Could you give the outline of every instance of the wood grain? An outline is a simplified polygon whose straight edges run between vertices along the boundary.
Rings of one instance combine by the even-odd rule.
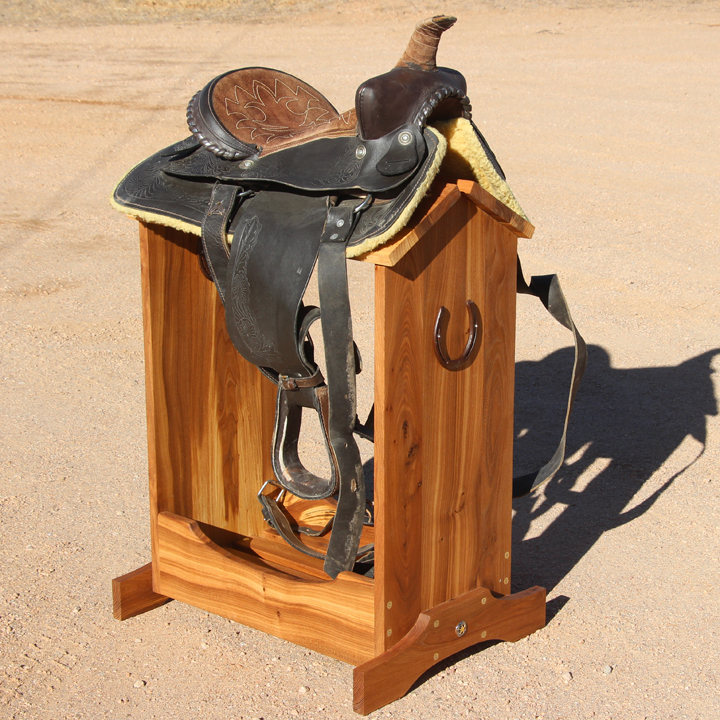
[[[482,585],[499,594],[510,591],[511,506],[514,356],[515,264],[516,236],[464,196],[424,233],[423,239],[392,268],[378,266],[376,273],[376,441],[375,445],[376,549],[376,653],[385,652],[408,633],[421,612]],[[451,312],[446,344],[452,358],[463,352],[469,331],[465,302],[470,298],[479,306],[482,322],[478,355],[468,367],[453,373],[438,363],[433,351],[433,330],[439,307],[444,306]]]
[[[276,389],[234,350],[225,328],[224,310],[212,282],[200,271],[197,251],[198,237],[156,225],[141,225],[141,240],[149,457],[152,515],[167,510],[246,535],[260,534],[263,523],[256,493],[264,481],[272,476],[270,454]]]
[[[152,584],[152,563],[148,564],[112,580],[113,610],[114,618],[122,621],[159,607],[169,602],[171,598],[154,592]]]
[[[354,670],[354,711],[366,715],[403,696],[417,679],[433,665],[458,652],[477,643],[493,640],[517,641],[545,625],[545,589],[535,587],[497,600],[486,588],[478,588],[421,614],[410,632],[391,649]],[[458,636],[456,628],[462,620],[468,629],[462,636]]]
[[[423,329],[417,318],[418,302],[422,303],[422,293],[413,280],[420,272],[421,254],[416,251],[404,256],[393,269],[376,266],[375,375],[375,476],[374,480],[376,545],[375,552],[375,652],[380,654],[390,647],[410,629],[421,610],[421,546],[423,471],[422,403]]]
[[[303,572],[293,575],[289,568],[284,572],[264,562],[259,552],[253,554],[222,547],[210,540],[195,521],[166,512],[158,514],[158,559],[159,591],[168,596],[357,666],[374,657],[373,626],[374,585],[371,580],[348,572],[340,574],[337,579],[324,581]]]

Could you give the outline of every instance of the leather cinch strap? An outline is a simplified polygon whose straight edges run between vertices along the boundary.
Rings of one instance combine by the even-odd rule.
[[[529,493],[552,478],[562,465],[565,456],[568,425],[575,397],[586,366],[587,358],[587,350],[585,342],[573,322],[568,305],[561,288],[557,275],[533,276],[529,285],[525,282],[519,257],[517,263],[517,294],[526,294],[538,297],[554,319],[573,333],[575,348],[574,364],[562,435],[558,447],[549,462],[536,471],[513,478],[513,498],[521,497]]]

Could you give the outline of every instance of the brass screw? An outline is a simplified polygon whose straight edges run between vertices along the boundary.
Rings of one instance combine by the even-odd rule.
[[[485,632],[487,631],[482,631],[481,636],[483,638],[485,638],[487,633]]]
[[[439,620],[435,620],[434,622],[434,626],[435,628],[439,627]]]
[[[504,580],[504,584],[508,584],[509,582],[509,578],[505,578]]]
[[[392,607],[392,601],[388,601],[387,604],[387,609],[391,609]]]
[[[487,598],[483,597],[481,601],[482,604],[486,604],[487,600]]]
[[[434,661],[437,661],[439,657],[439,653],[434,653],[433,657]]]
[[[460,621],[456,626],[455,630],[458,637],[464,636],[467,631],[468,627],[466,621]]]
[[[509,552],[505,552],[505,557],[507,560],[510,556],[510,553]]]
[[[392,629],[388,629],[387,631],[387,635],[389,638],[392,634]]]

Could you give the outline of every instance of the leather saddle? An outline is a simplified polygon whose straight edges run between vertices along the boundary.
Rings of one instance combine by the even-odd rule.
[[[440,15],[420,23],[396,67],[359,85],[354,108],[341,114],[318,91],[292,75],[262,67],[239,69],[212,79],[188,104],[187,119],[192,135],[148,158],[129,173],[115,189],[114,202],[122,212],[142,220],[176,227],[201,236],[202,261],[224,304],[228,333],[237,351],[278,386],[273,445],[273,484],[303,499],[336,498],[335,517],[321,533],[332,529],[326,556],[315,552],[299,540],[272,493],[258,492],[266,521],[296,548],[324,559],[324,569],[331,578],[372,557],[372,547],[359,547],[361,531],[369,517],[362,465],[354,435],[372,438],[372,416],[362,425],[356,415],[355,378],[361,363],[353,339],[345,257],[357,256],[387,242],[405,225],[436,176],[448,150],[448,139],[462,135],[466,163],[479,183],[514,210],[523,215],[489,146],[472,122],[464,77],[456,71],[435,66],[436,53],[441,34],[455,23],[455,18]],[[329,477],[320,477],[303,466],[298,450],[303,408],[317,412],[331,469]],[[310,328],[319,319],[324,345],[326,378],[315,360]],[[320,308],[302,302],[316,264]],[[535,478],[523,481],[525,490],[538,484]],[[527,292],[539,293],[523,282]]]

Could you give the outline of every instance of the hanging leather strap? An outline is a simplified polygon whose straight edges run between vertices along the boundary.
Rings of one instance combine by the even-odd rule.
[[[529,493],[552,478],[562,465],[565,456],[568,425],[576,394],[587,363],[587,348],[584,340],[578,331],[572,319],[568,304],[562,291],[557,275],[533,276],[529,285],[525,282],[519,257],[517,263],[517,294],[528,294],[539,298],[552,317],[573,333],[575,348],[574,364],[562,435],[558,447],[549,462],[536,471],[513,478],[513,498],[521,497]]]
[[[322,319],[322,331],[326,356],[326,367],[329,407],[328,436],[337,462],[339,476],[338,505],[324,566],[325,572],[333,578],[343,571],[352,569],[357,557],[366,508],[365,487],[361,457],[353,435],[356,417],[355,353],[354,349],[345,252],[347,243],[358,216],[353,206],[348,204],[329,208],[321,239],[318,261],[318,286]]]

